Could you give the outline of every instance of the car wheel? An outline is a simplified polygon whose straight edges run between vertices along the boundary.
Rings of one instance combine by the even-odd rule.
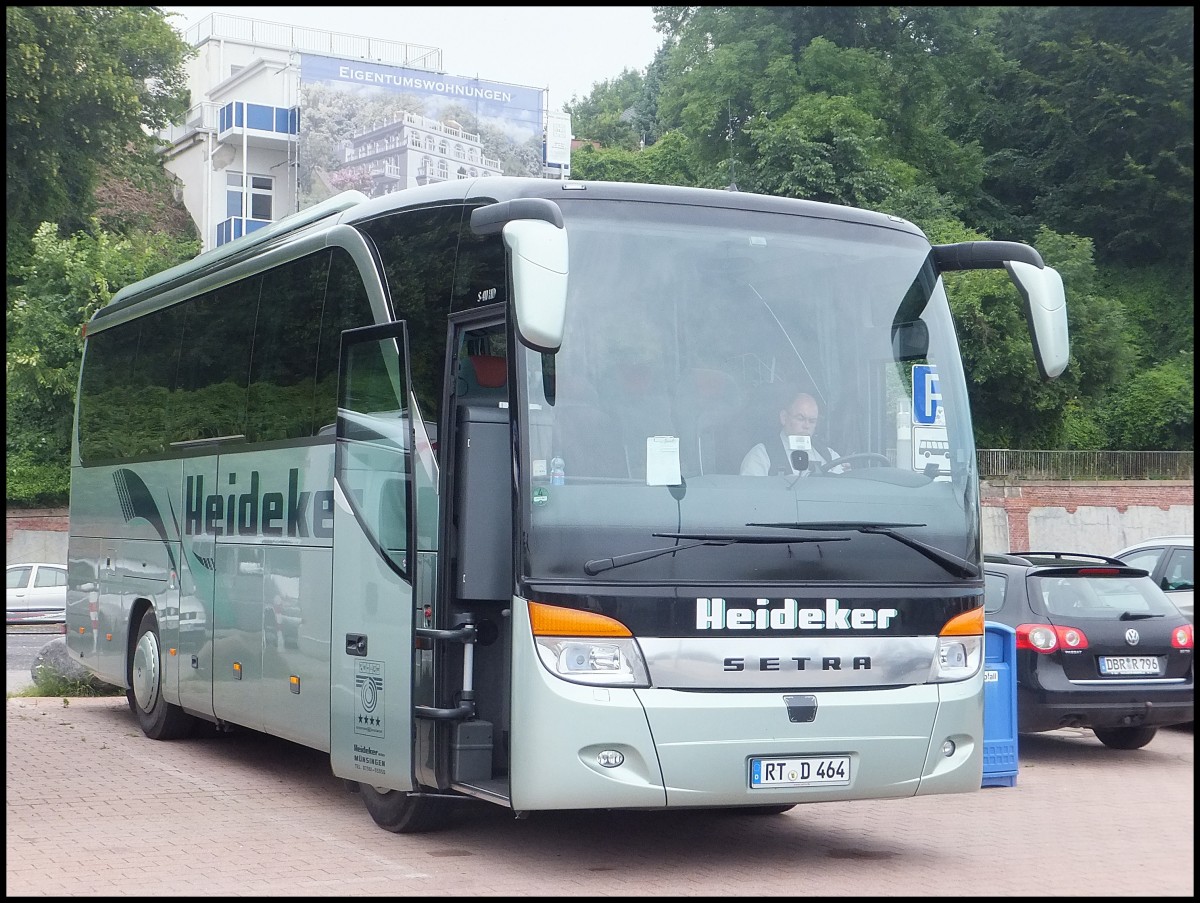
[[[173,740],[189,735],[194,727],[195,719],[177,706],[169,703],[163,698],[162,687],[163,660],[156,615],[153,610],[146,610],[139,625],[130,666],[129,682],[130,688],[126,693],[129,706],[144,733],[150,738],[158,740]]]
[[[1120,728],[1093,729],[1094,733],[1101,742],[1109,748],[1127,750],[1139,749],[1151,742],[1157,732],[1157,727],[1124,727]]]
[[[447,825],[456,805],[450,801],[415,795],[402,791],[376,788],[367,784],[360,784],[359,792],[370,815],[378,826],[394,833],[423,833],[437,830]]]

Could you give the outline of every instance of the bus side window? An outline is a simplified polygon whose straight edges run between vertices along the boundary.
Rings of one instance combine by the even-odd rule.
[[[318,350],[321,334],[319,328],[331,255],[328,250],[287,263],[270,272],[264,280],[251,357],[246,436],[250,442],[309,437],[324,424],[314,423],[313,408],[314,383]]]
[[[245,434],[250,351],[262,277],[256,276],[220,288],[188,303],[183,333],[182,353],[169,407],[171,442]]]
[[[341,334],[344,330],[373,324],[373,317],[363,281],[352,258],[343,249],[334,249],[327,282],[322,284],[325,289],[320,324],[320,336],[316,363],[313,432],[324,434],[324,429],[336,421],[339,355],[341,343]]]

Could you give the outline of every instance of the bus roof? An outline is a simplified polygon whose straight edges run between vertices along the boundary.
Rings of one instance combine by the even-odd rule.
[[[918,227],[899,217],[869,210],[816,201],[725,190],[640,183],[558,180],[527,177],[492,176],[468,180],[455,180],[402,190],[373,199],[356,190],[344,192],[279,220],[263,228],[119,290],[110,302],[93,315],[93,322],[110,317],[140,301],[239,263],[303,230],[310,229],[327,220],[328,224],[364,222],[394,210],[449,202],[477,200],[486,203],[530,197],[636,201],[784,213],[879,226],[924,235]]]

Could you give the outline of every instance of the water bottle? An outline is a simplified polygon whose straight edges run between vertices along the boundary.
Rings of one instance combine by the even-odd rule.
[[[565,463],[563,458],[557,456],[552,459],[551,464],[550,481],[552,485],[565,485]]]

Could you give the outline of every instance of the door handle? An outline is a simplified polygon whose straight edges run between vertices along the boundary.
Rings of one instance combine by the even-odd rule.
[[[346,654],[356,656],[365,656],[367,653],[368,644],[366,635],[356,634],[346,634]]]

